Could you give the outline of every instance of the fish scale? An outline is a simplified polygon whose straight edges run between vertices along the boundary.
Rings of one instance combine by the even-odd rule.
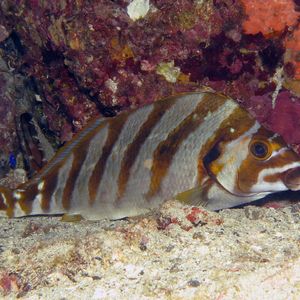
[[[85,219],[119,218],[141,214],[159,206],[162,202],[172,197],[192,205],[202,205],[214,210],[231,207],[259,199],[270,193],[290,189],[297,190],[300,182],[300,157],[289,148],[280,137],[265,129],[232,99],[215,93],[203,92],[182,94],[167,98],[138,109],[130,110],[112,118],[100,118],[95,120],[63,147],[43,169],[31,179],[14,190],[0,186],[0,215],[12,217],[40,214],[81,214]]]

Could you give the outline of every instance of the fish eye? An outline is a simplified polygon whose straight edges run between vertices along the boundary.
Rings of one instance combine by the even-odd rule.
[[[253,156],[257,159],[261,160],[265,160],[265,159],[269,158],[270,154],[269,147],[267,143],[260,141],[253,141],[250,145],[250,151]]]

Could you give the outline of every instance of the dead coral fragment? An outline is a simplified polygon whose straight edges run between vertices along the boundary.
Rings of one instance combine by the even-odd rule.
[[[157,66],[156,71],[157,74],[162,75],[165,79],[167,81],[173,83],[175,83],[180,74],[180,68],[174,66],[174,61],[170,61],[172,62],[161,63]]]
[[[146,16],[150,8],[149,0],[134,0],[130,2],[130,3],[127,7],[127,12],[130,18],[134,21],[135,21]]]

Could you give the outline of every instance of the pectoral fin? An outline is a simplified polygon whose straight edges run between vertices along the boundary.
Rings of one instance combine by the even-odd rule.
[[[191,205],[194,206],[206,206],[207,204],[207,200],[204,196],[203,198],[203,188],[199,186],[199,187],[194,188],[183,192],[176,195],[174,198],[185,204]]]

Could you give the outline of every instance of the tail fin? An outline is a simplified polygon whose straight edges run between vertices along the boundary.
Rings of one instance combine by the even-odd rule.
[[[13,190],[10,189],[2,186],[0,186],[0,215],[1,217],[5,216],[10,217],[10,218],[14,216],[15,201],[13,195]]]

